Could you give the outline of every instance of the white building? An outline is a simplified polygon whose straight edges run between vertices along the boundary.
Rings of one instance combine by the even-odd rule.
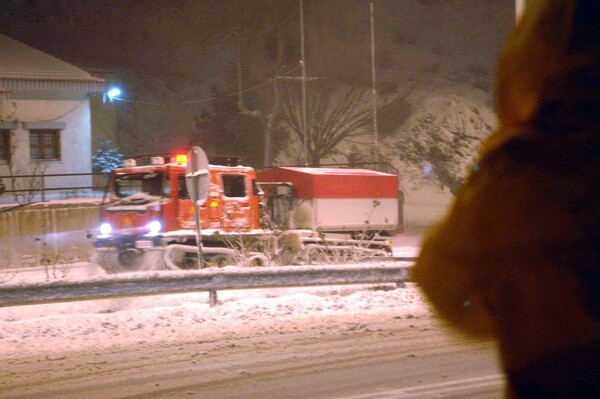
[[[90,95],[99,95],[105,91],[105,82],[74,66],[22,43],[0,34],[0,176],[11,176],[41,174],[91,173],[91,136]],[[91,176],[72,177],[48,177],[44,179],[44,188],[61,187],[84,187],[93,185]],[[42,179],[21,178],[13,179],[4,177],[3,182],[7,189],[40,187]]]

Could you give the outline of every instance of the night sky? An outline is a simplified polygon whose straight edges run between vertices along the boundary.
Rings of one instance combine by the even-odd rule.
[[[284,71],[297,70],[300,50],[299,2],[295,0],[139,0],[3,0],[0,6],[0,32],[97,74],[101,74],[123,88],[123,97],[140,103],[117,108],[117,139],[127,132],[138,135],[149,130],[164,131],[184,125],[209,105],[198,101],[208,98],[216,87],[223,94],[237,91],[236,59],[243,60],[243,88],[252,87],[273,76],[277,37],[284,43]],[[495,56],[514,20],[514,0],[375,0],[374,5],[378,91],[394,93],[408,80],[459,82],[491,94]],[[307,73],[334,81],[369,86],[371,79],[369,0],[304,0]],[[260,108],[267,94],[256,91],[247,93],[245,101]],[[141,102],[167,104],[161,107],[146,105]],[[180,103],[198,100],[193,106]]]

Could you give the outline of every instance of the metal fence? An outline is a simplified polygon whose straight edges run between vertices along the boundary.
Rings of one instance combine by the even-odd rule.
[[[105,188],[110,173],[92,173],[46,174],[42,173],[40,174],[18,175],[0,175],[0,200],[6,200],[11,198],[17,202],[25,202],[37,200],[44,201],[48,199],[93,196],[98,196],[102,194]],[[84,179],[89,176],[91,179]]]
[[[92,196],[101,196],[106,186],[110,173],[95,173],[91,173],[39,174],[17,175],[0,175],[0,202],[11,199],[11,194],[13,200],[20,203],[38,200],[56,199]],[[398,170],[389,164],[382,162],[364,162],[366,163],[326,164],[319,165],[323,167],[362,168],[398,175]],[[81,184],[82,178],[87,176],[91,177],[91,184]]]

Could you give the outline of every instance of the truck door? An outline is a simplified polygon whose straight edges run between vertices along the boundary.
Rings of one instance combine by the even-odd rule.
[[[250,204],[251,184],[249,177],[244,174],[230,174],[224,173],[220,175],[223,189],[224,223],[226,229],[247,231],[251,229],[253,225],[253,215]]]
[[[177,216],[179,228],[184,229],[195,229],[194,210],[192,202],[187,191],[185,177],[185,173],[182,171],[177,173],[177,191],[176,196],[178,205],[177,208]]]

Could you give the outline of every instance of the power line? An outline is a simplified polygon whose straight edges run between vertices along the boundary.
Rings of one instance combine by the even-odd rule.
[[[252,91],[265,86],[279,79],[300,69],[300,67],[296,67],[278,76],[276,76],[266,81],[256,85],[250,88],[223,95],[208,98],[199,100],[192,100],[172,103],[158,102],[151,102],[131,100],[119,97],[114,97],[111,99],[115,100],[129,103],[146,105],[163,106],[174,106],[181,105],[196,104],[203,103],[219,99],[224,98],[235,96]]]

